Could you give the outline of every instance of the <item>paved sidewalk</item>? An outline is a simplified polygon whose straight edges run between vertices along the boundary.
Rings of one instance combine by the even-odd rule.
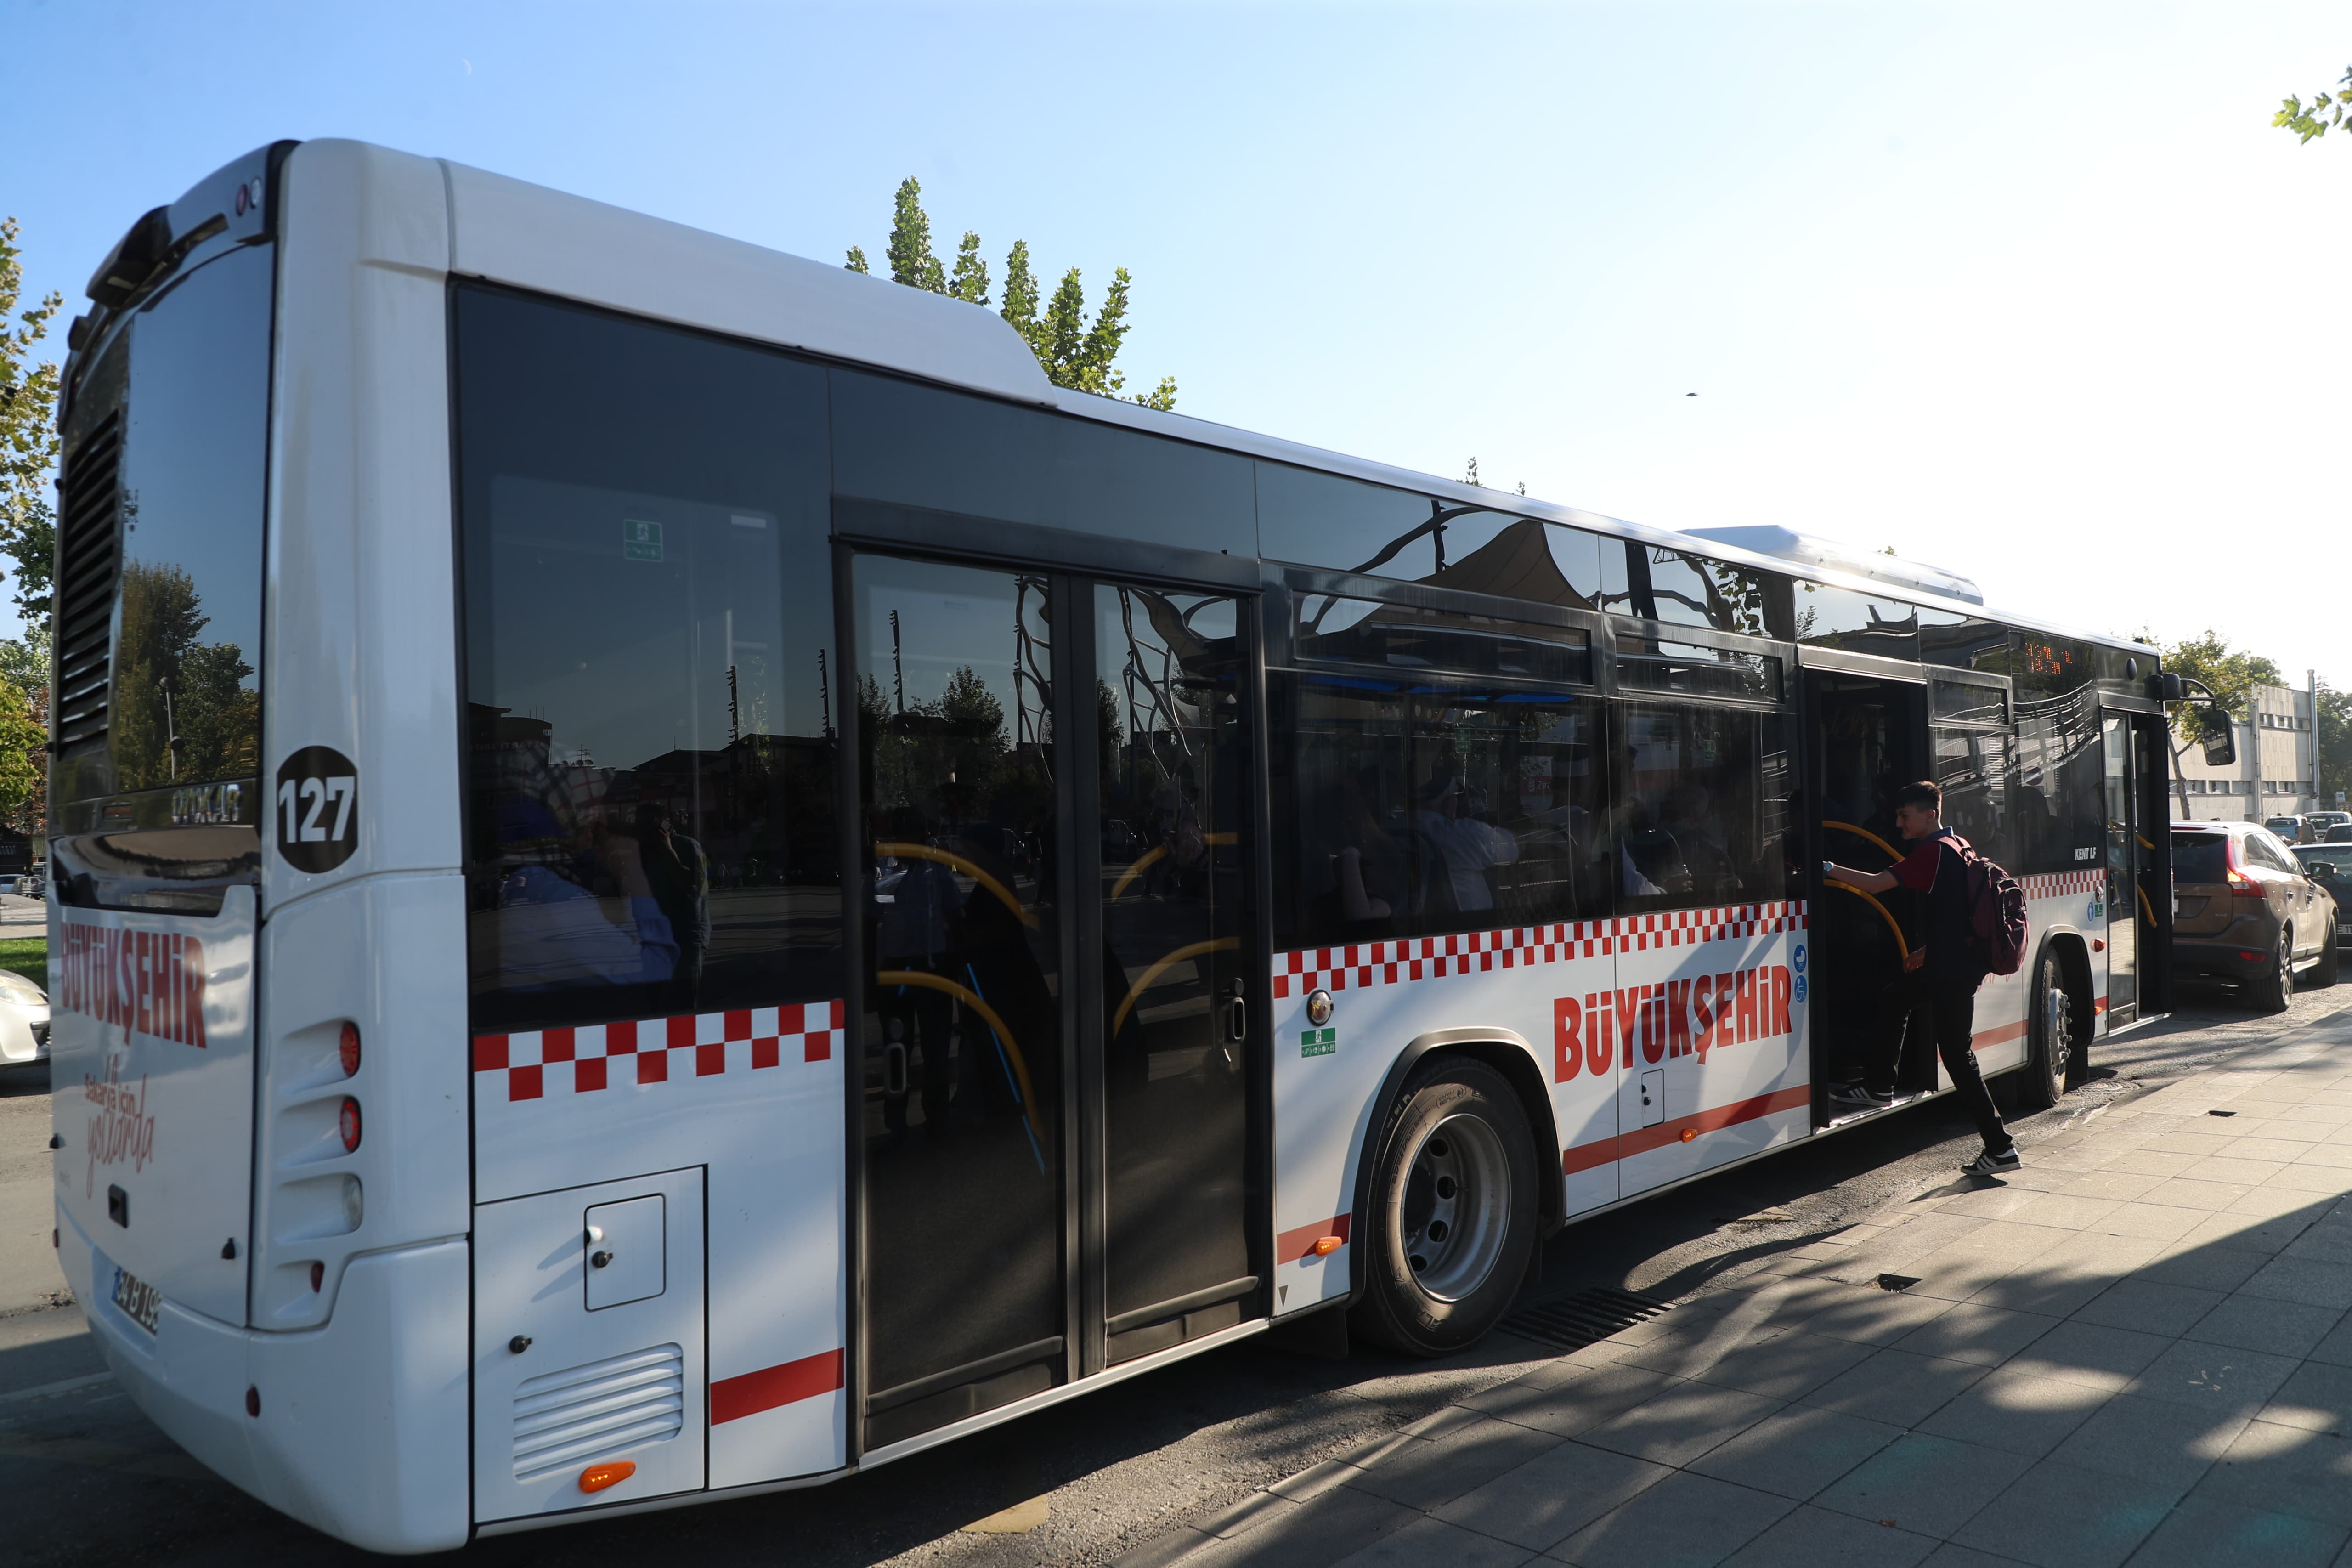
[[[1453,1404],[1412,1427],[1281,1482],[1201,1529],[1173,1531],[1125,1555],[1120,1568],[1399,1564],[1420,1568],[1564,1563],[1600,1568],[1736,1564],[1986,1565],[2352,1564],[2352,1011],[2343,1011],[2135,1101],[2095,1111],[2030,1149],[2026,1169],[2000,1180],[1955,1178],[1631,1331]]]

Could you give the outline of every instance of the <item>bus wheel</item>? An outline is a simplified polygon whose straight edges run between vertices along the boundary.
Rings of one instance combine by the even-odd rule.
[[[1353,1312],[1354,1325],[1365,1337],[1425,1357],[1450,1353],[1479,1339],[1507,1310],[1523,1279],[1537,1226],[1536,1154],[1524,1115],[1508,1084],[1497,1071],[1475,1060],[1447,1057],[1416,1077],[1402,1094],[1380,1142],[1364,1236],[1365,1289]]]
[[[2066,991],[2063,966],[2056,953],[2045,952],[2035,969],[2029,1017],[2031,1044],[2028,1061],[2017,1079],[2018,1109],[2031,1114],[2053,1106],[2065,1090],[2077,1047],[2073,1001]]]

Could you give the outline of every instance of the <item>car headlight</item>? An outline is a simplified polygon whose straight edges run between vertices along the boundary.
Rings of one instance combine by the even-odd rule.
[[[13,971],[0,970],[0,994],[21,1005],[47,1005],[47,999],[44,991],[31,980]]]

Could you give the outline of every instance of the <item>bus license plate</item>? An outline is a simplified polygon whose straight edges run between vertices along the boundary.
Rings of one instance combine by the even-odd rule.
[[[161,1298],[157,1290],[119,1266],[114,1270],[111,1292],[112,1303],[152,1336],[156,1333]]]

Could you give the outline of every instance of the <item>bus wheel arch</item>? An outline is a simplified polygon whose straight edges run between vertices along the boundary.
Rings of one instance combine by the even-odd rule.
[[[2030,1113],[2053,1106],[2061,1095],[2085,1080],[2091,1037],[2095,1018],[2089,951],[2078,932],[2056,932],[2043,939],[2029,972],[2027,1061],[2016,1077],[2019,1108]],[[2066,1032],[2063,1044],[2056,1034],[2062,1019]],[[2052,1059],[2063,1048],[2063,1063]]]
[[[1350,1265],[1350,1321],[1354,1331],[1412,1354],[1442,1355],[1475,1342],[1508,1308],[1559,1216],[1562,1194],[1549,1175],[1558,1143],[1532,1050],[1516,1038],[1467,1029],[1419,1038],[1398,1055],[1377,1099],[1358,1163]]]

